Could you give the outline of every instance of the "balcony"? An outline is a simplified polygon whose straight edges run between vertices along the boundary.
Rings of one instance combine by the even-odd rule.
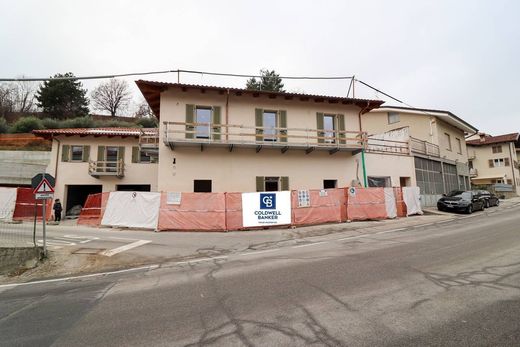
[[[475,150],[468,150],[468,159],[471,160],[475,159],[476,158],[476,154]]]
[[[472,178],[474,178],[478,176],[478,170],[474,168],[470,168],[469,171],[469,176]]]
[[[124,160],[119,160],[117,161],[89,161],[89,175],[96,178],[100,178],[100,176],[109,176],[121,178],[124,177]]]
[[[429,142],[410,137],[410,141],[411,151],[414,153],[421,154],[433,157],[440,157],[440,153],[439,146]]]
[[[141,129],[139,137],[139,146],[141,151],[145,152],[148,156],[153,157],[158,157],[159,139],[158,133],[158,129]]]
[[[265,148],[279,149],[283,153],[290,149],[303,150],[308,154],[315,150],[320,151],[327,151],[331,154],[341,151],[346,152],[357,152],[366,147],[366,133],[355,131],[327,131],[315,129],[300,128],[258,127],[252,126],[221,124],[217,126],[207,123],[164,122],[164,143],[171,148],[187,146],[196,146],[203,150],[205,146],[224,147],[231,151],[235,148],[254,148],[258,152]]]

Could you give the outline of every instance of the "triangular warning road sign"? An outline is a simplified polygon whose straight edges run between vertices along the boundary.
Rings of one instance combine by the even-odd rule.
[[[47,179],[44,178],[33,192],[34,194],[41,193],[53,193],[54,191],[53,187],[51,186],[47,180]]]

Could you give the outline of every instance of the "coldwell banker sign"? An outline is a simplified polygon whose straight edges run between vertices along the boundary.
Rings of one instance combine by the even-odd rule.
[[[243,225],[245,227],[280,225],[291,224],[291,193],[288,191],[284,191],[280,192],[248,193],[242,193],[242,203]]]

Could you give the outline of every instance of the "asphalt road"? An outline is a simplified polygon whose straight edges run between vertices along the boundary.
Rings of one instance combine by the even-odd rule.
[[[422,227],[347,238],[338,234],[321,241],[232,255],[208,260],[166,264],[153,270],[59,282],[0,288],[0,346],[223,346],[416,346],[421,345],[444,346],[519,346],[520,340],[520,207]]]

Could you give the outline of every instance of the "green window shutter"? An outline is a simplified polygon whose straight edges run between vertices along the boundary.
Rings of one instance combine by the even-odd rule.
[[[263,127],[263,110],[261,109],[255,109],[255,126],[257,127],[256,132],[256,141],[263,141],[263,129],[257,129]]]
[[[323,130],[324,128],[324,114],[320,112],[319,111],[316,115],[317,123],[317,129],[318,143],[324,143],[324,132],[319,130]]]
[[[62,162],[68,162],[70,157],[70,146],[68,145],[62,145]]]
[[[118,160],[122,160],[124,163],[125,153],[125,148],[124,146],[120,146],[118,149]]]
[[[186,108],[186,123],[194,123],[195,119],[194,121],[195,115],[194,117],[195,110],[195,106],[187,103]],[[190,139],[195,137],[193,132],[195,128],[194,126],[190,125],[186,125],[186,132],[185,137]]]
[[[511,166],[510,165],[510,159],[508,158],[504,158],[504,165],[507,167]]]
[[[494,161],[491,159],[489,159],[488,162],[489,168],[493,168],[494,166]]]
[[[256,190],[257,192],[261,192],[264,191],[264,177],[262,176],[257,176],[256,179]]]
[[[345,118],[344,114],[339,114],[337,115],[338,129],[340,131],[345,131]],[[346,144],[346,134],[344,133],[338,133],[338,136],[340,140],[340,144]]]
[[[281,190],[284,191],[288,191],[289,189],[289,177],[285,176],[284,176],[280,178],[281,184]]]
[[[90,146],[88,145],[84,146],[83,147],[83,154],[82,161],[84,162],[88,162],[90,157]]]
[[[100,161],[105,161],[105,146],[98,146],[97,160]]]
[[[139,163],[140,161],[140,148],[137,146],[133,146],[132,149],[132,163]]]
[[[213,121],[212,119],[213,127],[213,134],[212,136],[213,140],[220,140],[221,138],[221,126],[220,128],[221,122],[221,107],[219,106],[213,106]]]
[[[280,110],[279,113],[279,127],[285,129],[280,130],[280,135],[282,135],[280,138],[280,142],[287,142],[287,136],[286,138],[287,132],[287,111],[285,110]]]

